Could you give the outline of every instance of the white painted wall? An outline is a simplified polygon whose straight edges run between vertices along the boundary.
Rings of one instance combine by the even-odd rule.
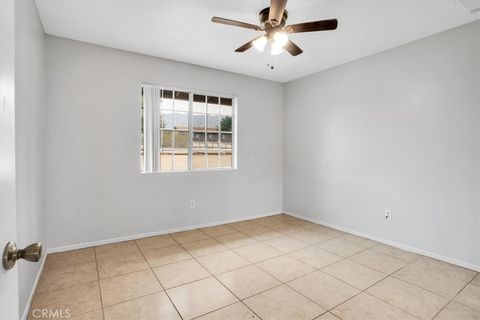
[[[339,226],[476,265],[480,265],[480,43],[480,22],[476,22],[379,54],[289,83],[285,86],[284,210],[299,214]],[[385,208],[393,210],[393,220],[387,222],[383,216]]]
[[[15,74],[16,96],[16,149],[17,205],[17,245],[22,248],[34,242],[41,242],[45,244],[45,231],[44,188],[44,136],[46,106],[45,79],[45,38],[35,4],[33,0],[15,0]],[[21,316],[25,309],[40,268],[40,263],[33,263],[25,261],[17,262],[19,286],[19,309]]]
[[[194,225],[282,210],[283,138],[283,85],[269,81],[83,43],[54,37],[47,36],[47,97],[46,198],[48,247],[57,247]],[[140,86],[143,82],[238,95],[238,170],[232,171],[147,174],[140,174],[139,164],[140,104]],[[196,201],[197,209],[188,209],[190,198]]]

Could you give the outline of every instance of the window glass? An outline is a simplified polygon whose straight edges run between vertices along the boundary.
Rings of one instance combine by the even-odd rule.
[[[220,108],[220,115],[229,116],[233,115],[232,114],[232,107],[230,106],[225,106],[221,105]]]
[[[188,170],[188,149],[175,149],[175,158],[174,156],[175,170],[178,171],[183,171]]]
[[[220,142],[222,150],[223,149],[232,149],[232,134],[230,133],[221,133],[221,137]]]
[[[224,106],[230,106],[230,108],[233,104],[233,99],[229,98],[220,98],[220,104]]]
[[[162,111],[160,117],[160,128],[163,129],[173,129],[174,127],[174,113],[170,111]]]
[[[174,110],[177,111],[184,111],[188,112],[189,108],[189,93],[187,92],[175,91]]]
[[[232,151],[230,150],[222,150],[220,153],[220,167],[227,168],[232,166]]]
[[[171,150],[161,150],[160,155],[160,165],[161,171],[172,171],[173,169],[173,151]]]
[[[174,148],[173,147],[173,131],[169,130],[161,130],[161,137],[160,135],[161,141],[161,148],[166,149]]]
[[[213,148],[218,149],[219,147],[219,134],[217,133],[208,133],[207,136],[207,148]]]
[[[193,130],[205,130],[206,126],[206,114],[199,114],[195,113],[194,115],[193,113]]]
[[[204,132],[193,132],[193,148],[205,148],[206,146],[206,133]]]
[[[220,130],[224,132],[231,132],[232,130],[232,120],[231,116],[221,116],[220,119]]]
[[[192,161],[192,165],[194,169],[203,169],[207,168],[207,159],[205,150],[195,149],[193,150]]]
[[[175,112],[174,115],[174,128],[177,129],[181,129],[188,130],[188,113],[184,112]]]
[[[161,109],[164,110],[169,110],[173,111],[173,91],[167,90],[162,90],[161,92],[162,96],[161,101]]]
[[[206,97],[207,96],[194,94],[193,97],[193,112],[198,113],[206,113]]]
[[[207,162],[208,168],[217,168],[220,166],[219,163],[219,159],[218,150],[208,150],[207,158]]]
[[[175,131],[174,134],[174,143],[175,149],[179,149],[188,148],[189,140],[189,136],[187,131]]]
[[[207,130],[210,131],[218,131],[219,129],[219,117],[218,115],[214,115],[208,114],[207,117]]]
[[[219,98],[217,97],[208,97],[207,100],[207,112],[210,114],[219,114]]]

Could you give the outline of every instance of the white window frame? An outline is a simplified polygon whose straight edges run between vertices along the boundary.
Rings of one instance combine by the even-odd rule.
[[[238,114],[237,115],[238,97],[235,95],[208,91],[167,86],[149,83],[141,83],[141,88],[149,87],[166,90],[186,92],[189,94],[188,121],[188,134],[189,138],[188,149],[188,170],[175,170],[175,160],[173,163],[173,170],[161,170],[158,157],[160,149],[160,125],[158,121],[160,110],[154,109],[149,117],[153,116],[153,127],[147,124],[146,108],[143,105],[143,114],[141,118],[143,122],[143,159],[140,160],[143,162],[141,173],[149,174],[156,173],[179,173],[192,172],[215,171],[228,171],[237,170],[237,156],[238,152],[237,145],[237,130]],[[220,98],[232,99],[232,167],[193,168],[192,162],[193,156],[193,95],[213,96]],[[147,142],[149,145],[149,152],[152,152],[151,163],[147,165]],[[172,128],[172,147],[174,147],[174,134],[175,130]],[[208,118],[208,108],[205,117],[207,126]],[[220,139],[222,130],[219,128],[218,134]],[[207,140],[208,131],[205,131],[205,139]],[[147,128],[154,131],[147,134]],[[153,142],[149,140],[153,137]],[[158,103],[157,109],[160,105]]]

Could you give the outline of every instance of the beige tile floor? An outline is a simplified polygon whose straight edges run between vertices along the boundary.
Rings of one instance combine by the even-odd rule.
[[[335,230],[286,215],[277,215],[269,217],[195,230],[49,255],[32,303],[32,309],[68,309],[72,319],[139,319],[228,319],[301,320],[305,319],[336,320],[440,319],[445,320],[480,319],[480,275],[473,271]],[[29,319],[37,319],[31,313]]]

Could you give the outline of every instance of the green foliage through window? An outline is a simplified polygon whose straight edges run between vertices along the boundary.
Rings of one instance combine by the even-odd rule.
[[[220,128],[221,131],[231,132],[232,130],[232,117],[230,116],[226,116],[221,119]]]

